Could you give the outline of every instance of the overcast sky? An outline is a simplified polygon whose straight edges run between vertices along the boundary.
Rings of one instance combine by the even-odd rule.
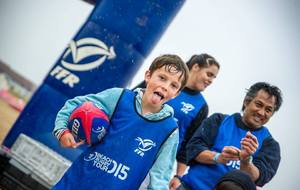
[[[282,160],[277,174],[271,182],[265,186],[265,190],[296,189],[300,166],[299,162],[300,152],[299,148],[300,144],[300,128],[297,122],[300,92],[299,82],[300,38],[300,1],[296,0],[211,0],[188,0],[185,4],[145,62],[129,86],[132,86],[143,79],[144,73],[152,60],[159,55],[166,53],[176,53],[186,61],[192,54],[208,53],[214,56],[221,64],[221,69],[218,76],[213,85],[208,88],[204,93],[210,107],[210,114],[215,112],[232,113],[240,111],[246,88],[258,81],[266,81],[278,86],[283,90],[284,102],[282,108],[271,119],[268,126],[275,139],[280,142],[282,153]],[[0,59],[8,64],[27,78],[39,85],[61,54],[69,42],[84,22],[91,11],[93,6],[78,0],[54,0],[48,1],[32,0],[22,1],[12,0],[8,1],[0,0]]]

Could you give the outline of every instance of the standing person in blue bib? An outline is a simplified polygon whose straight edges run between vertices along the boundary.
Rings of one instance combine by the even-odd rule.
[[[258,82],[251,86],[244,99],[242,109],[242,113],[236,113],[231,115],[227,115],[218,113],[214,114],[202,122],[201,127],[197,130],[187,146],[187,159],[190,165],[188,173],[181,178],[181,185],[176,190],[209,190],[213,189],[219,179],[231,170],[238,169],[242,170],[248,173],[257,186],[262,186],[269,182],[275,174],[278,168],[280,161],[280,150],[279,143],[273,138],[268,129],[264,126],[280,107],[282,103],[282,96],[279,88],[264,82]]]
[[[171,180],[169,185],[170,189],[174,189],[179,186],[180,182],[179,178],[185,173],[187,167],[186,162],[186,145],[196,130],[201,124],[204,119],[207,118],[208,112],[208,106],[206,101],[201,92],[203,92],[208,86],[212,84],[215,78],[217,77],[220,67],[219,63],[217,62],[215,58],[208,54],[204,53],[199,55],[193,55],[186,63],[189,69],[189,78],[187,83],[185,87],[177,97],[167,102],[174,110],[174,116],[178,122],[179,130],[179,144],[178,151],[176,159],[177,161],[176,174]]]
[[[180,185],[179,179],[185,172],[187,167],[186,164],[186,145],[189,140],[205,118],[207,118],[208,112],[208,106],[204,97],[201,92],[205,90],[208,86],[212,84],[218,73],[220,68],[220,66],[216,59],[208,54],[204,53],[199,55],[193,55],[186,63],[189,69],[189,78],[185,87],[180,93],[177,97],[167,102],[174,110],[174,117],[175,117],[179,127],[179,143],[177,157],[177,163],[176,174],[169,183],[170,189],[174,189]],[[136,87],[145,87],[147,83],[143,82]]]
[[[157,57],[152,63],[149,69],[145,74],[146,88],[133,91],[119,88],[112,88],[99,93],[76,97],[67,101],[63,108],[58,112],[55,124],[54,133],[63,147],[76,148],[81,142],[76,143],[71,133],[66,133],[68,120],[71,113],[76,107],[86,101],[91,101],[100,106],[109,117],[110,121],[109,131],[100,142],[91,146],[75,160],[59,182],[52,189],[86,189],[113,190],[162,189],[168,189],[168,184],[175,159],[179,136],[176,122],[173,117],[173,108],[163,103],[175,97],[185,85],[188,79],[188,69],[179,56],[167,54]]]

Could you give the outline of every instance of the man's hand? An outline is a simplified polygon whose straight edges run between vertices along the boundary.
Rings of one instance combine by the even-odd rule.
[[[259,145],[257,138],[249,131],[245,134],[247,135],[241,140],[241,148],[240,159],[242,160],[246,160],[255,153]]]
[[[59,140],[62,147],[69,148],[76,148],[81,145],[84,144],[84,141],[76,142],[73,136],[70,132],[67,132],[63,134],[62,135]]]
[[[232,160],[239,160],[239,155],[241,151],[241,150],[233,146],[225,146],[222,151],[221,154],[218,159],[217,162],[220,163],[226,164],[228,162]]]

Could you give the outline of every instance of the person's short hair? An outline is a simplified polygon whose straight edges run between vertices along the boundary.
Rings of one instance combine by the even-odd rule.
[[[154,60],[150,66],[149,69],[151,75],[155,70],[156,70],[160,68],[165,67],[166,71],[174,73],[173,72],[175,67],[175,72],[180,73],[181,73],[179,78],[182,79],[181,82],[181,86],[179,90],[182,90],[185,86],[187,82],[189,74],[189,71],[187,66],[186,65],[179,56],[171,54],[164,54],[154,59]]]
[[[254,182],[252,180],[249,174],[241,170],[232,170],[227,173],[222,177],[219,179],[214,189],[215,190],[256,190],[256,186]]]
[[[220,69],[220,65],[216,59],[212,56],[208,54],[204,53],[203,54],[195,55],[192,56],[186,63],[190,71],[193,66],[193,65],[198,64],[198,65],[200,68],[204,68],[208,67],[212,65],[214,65],[218,67],[218,69]]]
[[[279,109],[281,106],[283,100],[282,99],[282,95],[281,90],[276,86],[268,84],[270,83],[262,82],[258,82],[254,84],[248,89],[247,88],[247,92],[244,99],[244,102],[251,102],[256,96],[258,91],[262,90],[266,92],[271,96],[274,96],[276,99],[275,107],[274,112],[279,110]],[[242,110],[243,112],[245,108],[244,104],[243,103]]]

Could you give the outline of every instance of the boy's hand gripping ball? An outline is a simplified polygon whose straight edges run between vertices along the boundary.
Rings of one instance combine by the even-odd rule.
[[[104,137],[108,130],[109,124],[109,119],[105,112],[101,109],[94,105],[94,103],[90,102],[84,102],[84,103],[76,108],[69,117],[68,128],[72,133],[76,141],[85,141],[88,145],[94,144],[100,142],[103,137]]]

